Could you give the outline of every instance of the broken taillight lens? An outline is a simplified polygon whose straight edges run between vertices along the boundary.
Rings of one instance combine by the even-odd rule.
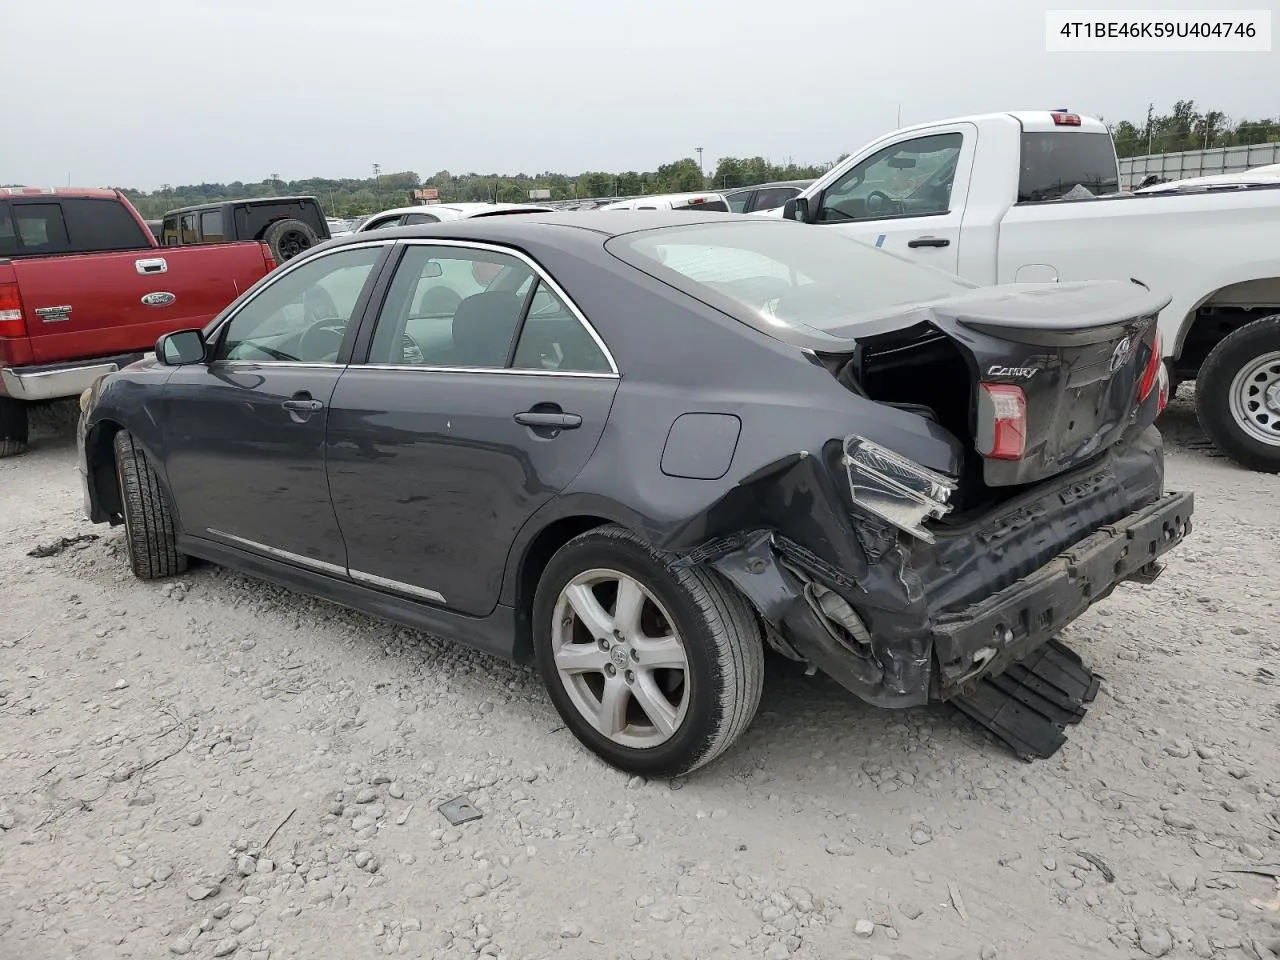
[[[929,543],[934,542],[934,535],[921,525],[927,518],[938,519],[950,512],[952,506],[948,501],[958,485],[955,479],[927,468],[889,449],[860,436],[847,436],[844,441],[844,463],[853,500],[858,507]]]
[[[1160,332],[1157,330],[1152,347],[1152,352],[1143,371],[1138,388],[1138,401],[1143,403],[1150,394],[1157,381],[1159,372],[1163,368]]]
[[[1024,456],[1027,427],[1027,419],[1025,395],[1019,386],[1011,384],[981,383],[979,394],[979,416],[977,443],[978,452],[989,459],[1006,460],[1019,460]]]
[[[27,336],[27,331],[22,302],[17,283],[11,282],[0,282],[0,337],[22,338]]]

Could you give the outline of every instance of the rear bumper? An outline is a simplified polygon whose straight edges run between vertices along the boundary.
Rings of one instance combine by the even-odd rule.
[[[94,383],[99,377],[116,371],[145,357],[145,352],[87,359],[63,363],[34,366],[0,368],[0,392],[15,399],[31,401],[63,398],[77,396]]]
[[[982,677],[997,674],[1044,644],[1121,582],[1134,579],[1149,582],[1161,572],[1157,559],[1181,542],[1191,529],[1190,518],[1195,505],[1192,492],[1167,494],[1148,506],[1096,531],[1033,573],[980,602],[958,612],[938,617],[933,624],[932,637],[937,665],[937,697],[944,700],[963,693]]]

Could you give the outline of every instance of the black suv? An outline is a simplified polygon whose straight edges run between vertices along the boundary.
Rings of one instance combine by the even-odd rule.
[[[167,212],[163,218],[159,239],[162,246],[173,246],[255,240],[267,243],[277,263],[282,263],[311,247],[331,238],[324,211],[316,197],[270,197],[216,202],[186,207]]]

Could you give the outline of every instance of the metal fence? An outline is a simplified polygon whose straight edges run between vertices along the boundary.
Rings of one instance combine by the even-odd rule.
[[[1280,162],[1280,142],[1256,145],[1238,146],[1125,158],[1119,160],[1120,182],[1122,190],[1133,187],[1152,174],[1167,180],[1239,172],[1253,167]]]

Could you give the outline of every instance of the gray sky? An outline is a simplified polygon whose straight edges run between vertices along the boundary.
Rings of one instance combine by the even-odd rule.
[[[1280,115],[1280,54],[1050,54],[1045,51],[1044,11],[1072,5],[1021,0],[682,0],[71,0],[0,0],[0,36],[9,37],[1,62],[0,182],[136,186],[316,176],[368,177],[376,160],[384,171],[518,172],[650,169],[704,147],[708,170],[723,155],[826,161],[894,128],[900,103],[903,125],[975,111],[1064,107],[1114,120],[1142,120],[1149,99],[1165,110],[1181,97],[1235,117]],[[1163,1],[1163,8],[1266,8],[1269,2]]]

